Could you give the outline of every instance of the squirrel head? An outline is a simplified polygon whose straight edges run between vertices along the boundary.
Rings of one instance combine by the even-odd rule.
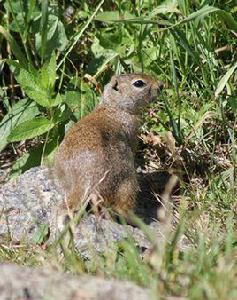
[[[143,74],[129,74],[123,75],[113,76],[110,82],[105,86],[102,99],[102,103],[125,111],[129,113],[134,114],[138,113],[141,108],[147,105],[156,98],[163,87],[163,84],[159,81],[155,80],[152,76]]]

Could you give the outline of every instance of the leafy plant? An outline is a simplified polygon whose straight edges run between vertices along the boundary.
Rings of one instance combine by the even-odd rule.
[[[181,94],[184,89],[197,90],[196,98],[209,97],[214,93],[218,98],[226,85],[229,90],[233,90],[232,78],[236,66],[233,59],[226,63],[232,64],[223,79],[217,68],[218,64],[223,68],[223,62],[213,55],[216,46],[211,32],[216,29],[216,37],[221,36],[220,30],[236,30],[237,25],[232,13],[208,4],[203,6],[197,2],[192,6],[183,1],[169,1],[153,6],[147,2],[138,7],[128,3],[115,1],[113,10],[108,10],[107,2],[101,1],[93,11],[83,0],[80,7],[81,11],[72,6],[58,8],[52,3],[45,1],[41,3],[37,1],[4,1],[5,12],[13,18],[7,23],[0,26],[0,31],[10,46],[12,52],[17,60],[13,57],[5,59],[3,63],[7,62],[21,88],[21,92],[34,102],[39,110],[37,117],[33,115],[27,119],[19,119],[17,124],[11,123],[11,132],[6,131],[3,138],[2,149],[8,143],[38,137],[42,137],[46,147],[55,137],[59,142],[64,134],[63,127],[68,127],[72,119],[75,121],[92,109],[97,101],[97,96],[91,89],[99,77],[103,84],[109,77],[112,72],[131,71],[141,71],[154,73],[169,84],[172,89],[167,90],[170,100],[163,96],[165,107],[169,120],[165,117],[158,132],[171,126],[174,137],[179,145],[185,145],[187,133],[192,131],[195,124],[188,124],[183,115],[187,113],[185,99]],[[79,74],[71,60],[78,54],[83,57]],[[87,73],[94,78],[91,82],[82,77]],[[52,130],[61,136],[49,136]],[[86,47],[80,47],[79,42],[84,43]],[[6,117],[1,124],[1,129],[6,121]],[[230,32],[229,42],[233,43]],[[72,19],[65,18],[69,13]],[[195,6],[199,8],[193,12]],[[200,61],[204,62],[200,68]],[[203,31],[206,27],[210,30]],[[184,124],[188,125],[188,131]],[[109,64],[111,69],[107,70]]]
[[[0,25],[0,31],[10,46],[12,52],[17,60],[10,58],[4,60],[9,66],[20,86],[22,94],[28,96],[27,104],[21,100],[11,107],[9,107],[8,112],[0,124],[0,129],[2,133],[1,151],[11,142],[23,141],[29,139],[40,137],[39,142],[43,139],[44,145],[39,145],[40,151],[31,151],[27,156],[29,160],[38,164],[43,160],[47,160],[46,153],[48,157],[56,149],[58,142],[54,143],[53,140],[60,141],[64,134],[62,129],[72,119],[75,121],[87,111],[93,108],[90,103],[90,97],[92,103],[97,101],[94,95],[88,89],[86,82],[79,81],[76,83],[81,91],[75,91],[75,83],[73,89],[65,90],[62,84],[66,75],[63,70],[57,71],[64,62],[71,50],[91,21],[95,13],[92,16],[86,23],[79,36],[71,35],[73,41],[69,44],[66,34],[64,25],[60,19],[60,12],[55,9],[54,5],[49,5],[48,0],[41,4],[36,1],[32,1],[21,3],[17,1],[6,1],[4,5],[7,13],[13,17],[8,29],[13,32],[11,34],[4,26]],[[23,170],[22,162],[26,160],[22,157],[12,170],[16,170],[16,166],[20,167]],[[57,59],[64,50],[63,57],[57,66]],[[15,37],[17,33],[20,38],[20,44]],[[85,105],[83,98],[89,99]],[[46,151],[50,148],[50,154]],[[34,159],[36,152],[38,157]],[[57,74],[61,72],[61,77]],[[38,159],[40,153],[41,160]]]
[[[64,258],[60,257],[58,264],[64,269],[73,272],[84,272],[122,279],[129,279],[152,290],[153,298],[186,297],[193,299],[236,299],[237,292],[236,279],[236,174],[237,159],[236,150],[237,81],[236,48],[237,29],[235,1],[146,0],[142,1],[108,0],[73,1],[1,0],[0,6],[0,150],[3,157],[25,145],[27,149],[12,166],[12,176],[16,176],[34,166],[52,161],[54,154],[66,131],[72,124],[90,112],[99,100],[102,88],[114,73],[143,72],[152,74],[165,83],[165,88],[158,100],[145,114],[145,121],[142,127],[144,141],[149,140],[140,152],[149,168],[174,170],[180,174],[179,206],[175,206],[177,227],[173,234],[167,234],[165,244],[151,238],[143,225],[143,231],[154,247],[143,260],[132,239],[118,244],[113,250],[95,257],[92,261],[83,260],[75,251],[69,252]],[[34,265],[43,263],[38,248],[31,249],[6,247],[2,245],[0,249],[0,259]],[[44,227],[35,236],[35,243],[42,243],[47,233]],[[184,233],[189,242],[184,251],[179,248],[178,243]],[[59,255],[45,251],[48,264]]]

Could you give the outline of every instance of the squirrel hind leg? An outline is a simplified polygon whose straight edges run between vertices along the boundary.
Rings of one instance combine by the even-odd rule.
[[[58,227],[59,231],[62,231],[68,223],[69,222],[74,219],[77,224],[76,215],[79,212],[85,213],[83,211],[87,210],[89,205],[89,208],[97,215],[99,215],[102,207],[103,207],[104,200],[102,196],[98,193],[97,192],[93,193],[91,193],[85,192],[83,196],[78,195],[78,191],[76,191],[65,197],[64,201],[61,205],[59,209],[58,222]]]
[[[65,228],[68,223],[74,218],[75,214],[80,207],[81,202],[82,203],[80,195],[81,194],[77,191],[79,190],[75,190],[70,193],[66,194],[64,200],[59,207],[57,221],[57,226],[59,231],[62,232]]]
[[[122,182],[119,187],[115,196],[114,203],[114,207],[115,212],[122,216],[126,217],[125,218],[129,216],[129,213],[134,209],[136,201],[137,194],[139,190],[139,188],[138,183],[136,179],[127,179]]]

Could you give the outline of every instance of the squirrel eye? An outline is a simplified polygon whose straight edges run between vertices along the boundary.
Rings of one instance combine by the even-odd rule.
[[[117,91],[118,91],[118,82],[117,79],[115,83],[112,87],[113,89]]]
[[[145,82],[141,80],[138,80],[136,81],[132,84],[136,87],[140,87],[138,88],[145,86],[146,85]]]

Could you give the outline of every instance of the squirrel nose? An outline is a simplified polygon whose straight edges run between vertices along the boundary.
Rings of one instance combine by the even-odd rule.
[[[158,87],[158,91],[162,91],[162,90],[164,87],[164,83],[162,81],[158,81],[157,84]]]

